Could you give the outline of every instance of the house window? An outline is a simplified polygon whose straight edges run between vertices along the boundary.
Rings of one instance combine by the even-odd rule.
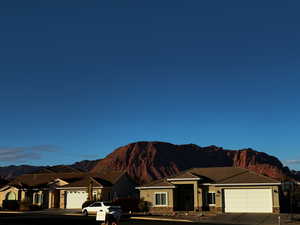
[[[155,205],[158,206],[167,206],[167,193],[165,192],[161,192],[163,193],[155,193]]]
[[[42,194],[40,194],[36,193],[34,196],[34,204],[41,204],[42,202]]]
[[[208,204],[211,205],[215,205],[215,201],[216,203],[215,198],[215,193],[213,192],[209,192],[208,195]]]
[[[9,192],[6,196],[6,200],[16,200],[16,194],[13,192]]]
[[[93,200],[97,200],[97,192],[94,191],[93,194]]]

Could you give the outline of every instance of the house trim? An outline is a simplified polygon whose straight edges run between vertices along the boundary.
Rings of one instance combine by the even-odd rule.
[[[60,187],[55,189],[62,190],[77,189],[86,189],[89,187]],[[103,189],[103,187],[93,187],[93,189]]]
[[[209,186],[276,186],[274,185],[278,186],[282,184],[280,183],[239,183],[223,184],[214,184],[208,183],[204,183],[200,185]]]
[[[137,187],[135,188],[139,190],[144,189],[171,189],[169,188],[173,189],[177,187],[174,186],[146,186],[142,187]]]
[[[198,181],[202,179],[200,178],[171,178],[167,179],[167,181]]]

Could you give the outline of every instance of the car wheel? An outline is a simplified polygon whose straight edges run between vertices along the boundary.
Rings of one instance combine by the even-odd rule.
[[[83,211],[83,216],[88,216],[88,211],[86,210]]]

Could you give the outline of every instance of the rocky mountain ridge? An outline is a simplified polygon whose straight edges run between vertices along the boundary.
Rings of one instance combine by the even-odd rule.
[[[276,157],[267,154],[263,152],[259,152],[252,149],[228,150],[215,146],[201,147],[193,144],[181,145],[175,145],[170,143],[160,142],[139,142],[126,145],[119,148],[114,151],[98,163],[92,170],[94,172],[100,171],[104,169],[110,169],[127,171],[130,176],[141,184],[167,176],[174,175],[180,171],[195,167],[211,167],[230,166],[246,168],[260,174],[266,175],[279,180],[283,178],[286,175],[291,175],[289,169],[282,164]]]
[[[255,172],[261,174],[280,180],[287,176],[300,180],[300,173],[296,171],[291,171],[286,167],[275,157],[267,154],[263,152],[259,152],[252,149],[229,150],[214,146],[202,147],[192,144],[178,145],[162,142],[135,142],[118,148],[103,159],[99,160],[86,160],[69,165],[47,166],[31,166],[27,165],[17,166],[0,167],[0,178],[8,179],[12,179],[17,176],[27,173],[71,172],[84,171],[98,172],[110,170],[118,170],[125,171],[135,180],[141,184],[167,176],[174,175],[183,170],[195,167],[213,167],[230,166],[246,168]]]

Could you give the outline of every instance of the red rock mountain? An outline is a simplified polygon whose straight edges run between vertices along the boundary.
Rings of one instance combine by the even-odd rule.
[[[117,149],[105,158],[98,162],[92,170],[94,172],[108,169],[121,170],[127,171],[129,175],[140,183],[145,183],[155,179],[176,174],[180,171],[194,167],[208,167],[231,166],[247,168],[260,174],[268,175],[273,178],[280,179],[287,173],[289,173],[289,170],[283,166],[281,162],[276,158],[265,153],[255,151],[251,149],[233,150],[225,150],[216,146],[200,147],[194,144],[182,145],[177,145],[161,142],[138,142],[136,143],[132,143]]]

